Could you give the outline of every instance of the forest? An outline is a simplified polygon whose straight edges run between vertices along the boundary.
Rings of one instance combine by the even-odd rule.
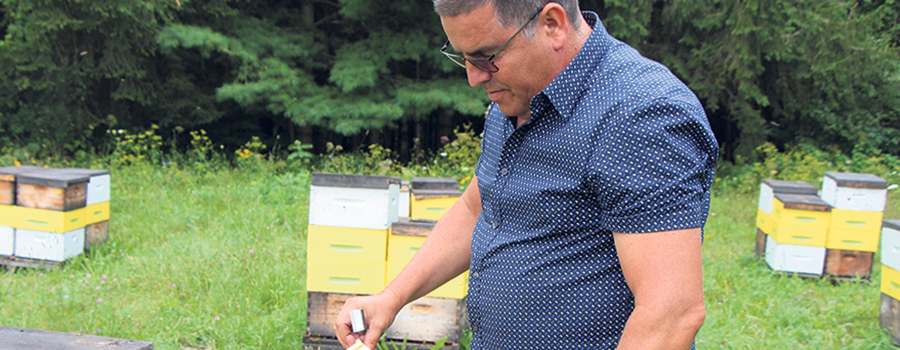
[[[463,124],[478,130],[489,101],[481,90],[467,86],[465,73],[438,52],[446,37],[429,0],[0,0],[0,145],[36,157],[76,157],[107,150],[115,132],[139,133],[154,127],[174,147],[184,147],[192,131],[203,130],[219,148],[234,150],[255,136],[274,153],[298,140],[319,154],[341,144],[344,150],[359,150],[378,143],[406,162],[438,149]],[[731,162],[759,160],[759,147],[768,142],[781,149],[799,144],[842,153],[857,151],[900,155],[900,2],[893,0],[582,0],[581,9],[597,12],[610,33],[667,66],[693,89],[703,103],[721,147],[721,159]]]

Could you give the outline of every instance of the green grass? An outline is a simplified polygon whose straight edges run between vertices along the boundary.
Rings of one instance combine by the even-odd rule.
[[[134,166],[113,170],[110,239],[103,245],[55,270],[21,270],[0,274],[0,325],[83,333],[153,342],[156,349],[300,349],[306,322],[305,243],[309,183],[307,174],[222,170],[186,171],[169,168]],[[887,334],[878,327],[880,268],[877,255],[872,281],[832,284],[826,280],[794,277],[771,271],[754,256],[756,193],[715,191],[704,246],[705,290],[708,317],[696,340],[699,349],[892,349]],[[899,218],[893,192],[885,218]]]
[[[110,239],[105,245],[52,271],[27,270],[4,274],[0,280],[0,325],[83,333],[153,342],[156,349],[295,349],[300,347],[306,322],[305,261],[305,225],[309,177],[296,174],[245,174],[238,171],[218,171],[194,173],[167,168],[130,167],[113,171],[110,231]]]
[[[886,349],[893,348],[887,335],[879,326],[880,280],[880,257],[876,253],[871,281],[856,281],[833,284],[828,280],[800,277],[769,270],[762,259],[758,259],[754,253],[756,233],[755,222],[758,193],[742,193],[719,191],[713,193],[709,221],[705,227],[706,237],[704,244],[704,283],[707,318],[697,338],[698,349]],[[892,192],[884,218],[897,218],[897,206]]]

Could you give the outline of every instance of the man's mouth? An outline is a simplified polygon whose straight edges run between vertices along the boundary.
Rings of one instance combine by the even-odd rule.
[[[489,99],[495,102],[500,98],[502,94],[505,90],[498,90],[490,91],[486,90],[487,94],[488,92]]]

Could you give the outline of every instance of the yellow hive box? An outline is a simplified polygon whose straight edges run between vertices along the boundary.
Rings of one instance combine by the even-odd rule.
[[[896,299],[900,300],[900,271],[898,271],[886,266],[882,266],[881,291],[886,294]]]
[[[416,220],[439,220],[443,215],[457,200],[460,196],[437,198],[428,198],[416,199],[417,196],[411,194],[410,207],[410,218]]]
[[[833,249],[848,250],[870,252],[877,252],[879,245],[879,240],[881,232],[878,230],[871,231],[855,230],[848,230],[832,228],[828,230],[828,235],[826,241],[826,248]]]
[[[467,293],[468,287],[467,283],[468,279],[468,272],[464,272],[464,273],[456,277],[434,290],[425,296],[432,297],[456,299],[461,299],[465,297]],[[391,282],[402,270],[406,266],[407,262],[387,261],[386,284]]]
[[[828,228],[818,227],[808,227],[800,225],[776,225],[773,229],[770,235],[778,244],[783,244],[821,247],[825,247],[827,238]]]
[[[0,205],[0,224],[13,228],[55,233],[62,233],[67,232],[109,219],[109,202],[102,202],[71,211],[60,211],[13,206],[6,206]]]
[[[325,259],[315,259],[311,258],[306,261],[308,266],[307,275],[307,291],[370,294],[375,294],[381,291],[385,285],[386,262],[366,262],[347,260]]]
[[[833,209],[830,228],[834,229],[843,230],[874,231],[880,231],[882,223],[883,212],[877,211],[864,211],[837,209]]]
[[[376,262],[384,262],[386,258],[387,238],[391,229],[368,229],[313,225],[309,225],[307,245],[307,255],[309,259],[331,259]]]
[[[107,202],[103,202],[89,205],[79,210],[83,211],[83,216],[85,219],[85,224],[89,225],[109,220],[110,216],[110,204],[107,200]]]
[[[756,224],[757,228],[766,234],[771,234],[773,229],[775,225],[772,215],[766,214],[762,209],[758,209],[757,213]]]
[[[411,220],[439,220],[443,215],[456,201],[462,195],[458,188],[458,184],[454,178],[413,177],[411,181],[410,216]]]
[[[63,233],[87,226],[85,212],[84,210],[60,211],[13,206],[0,206],[0,217],[3,221],[3,225],[19,229],[24,229],[56,233]]]
[[[786,195],[776,194],[776,198],[773,207],[773,219],[777,225],[795,225],[807,227],[829,227],[831,216],[831,212],[830,207],[822,201],[818,200],[821,203],[808,203],[792,202],[784,203],[780,199],[790,197],[794,199],[802,196],[807,201],[813,201],[819,197],[804,195]]]
[[[395,235],[389,235],[388,242],[387,261],[408,262],[416,253],[424,242],[427,237],[411,236]]]
[[[802,245],[809,246],[824,247],[831,214],[831,207],[815,195],[775,193],[772,212],[773,228],[769,234],[778,244]]]

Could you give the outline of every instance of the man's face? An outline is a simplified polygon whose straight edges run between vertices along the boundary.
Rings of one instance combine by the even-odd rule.
[[[530,100],[545,87],[539,82],[540,70],[537,70],[543,62],[539,56],[539,50],[535,50],[537,38],[528,38],[520,32],[493,61],[500,70],[494,73],[488,73],[468,63],[466,68],[469,84],[474,87],[480,86],[487,92],[490,99],[498,104],[500,111],[507,115],[530,118]],[[499,48],[515,33],[518,28],[502,28],[494,14],[494,5],[486,5],[468,13],[452,17],[441,17],[444,29],[455,51],[471,58],[487,58]]]

